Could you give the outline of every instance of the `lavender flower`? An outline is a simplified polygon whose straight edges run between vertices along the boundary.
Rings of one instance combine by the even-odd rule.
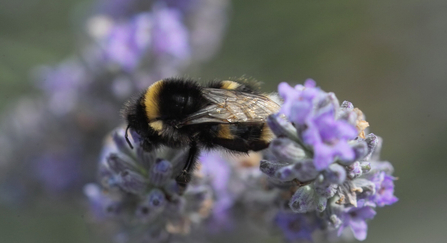
[[[315,230],[326,235],[333,229],[337,229],[338,235],[342,234],[343,229],[349,226],[358,240],[366,239],[367,224],[365,220],[372,219],[375,214],[374,207],[394,204],[398,200],[394,195],[394,179],[391,175],[393,169],[390,163],[379,161],[379,154],[382,140],[374,134],[365,135],[365,131],[369,125],[364,119],[363,113],[349,102],[345,101],[340,106],[337,99],[333,93],[327,93],[318,88],[313,80],[307,80],[304,85],[298,85],[293,88],[284,82],[279,85],[279,93],[284,100],[280,113],[268,117],[268,124],[277,137],[272,141],[260,166],[261,171],[267,175],[274,186],[282,191],[279,201],[283,201],[280,205],[286,204],[295,213],[297,222],[301,225],[296,232],[296,236],[310,240],[310,233]],[[285,222],[276,220],[277,226],[283,230],[286,239],[294,241],[292,231],[288,231]],[[306,224],[304,219],[313,219],[311,226]],[[284,201],[284,195],[288,195],[288,200]],[[314,219],[317,215],[319,219]]]
[[[190,58],[190,53],[188,39],[188,32],[186,27],[182,22],[182,16],[180,12],[175,9],[163,8],[156,8],[154,12],[153,39],[153,51],[155,55],[160,56],[170,56],[181,61],[186,60]]]
[[[103,42],[102,47],[104,51],[104,56],[106,60],[109,60],[118,64],[125,70],[129,72],[134,70],[139,64],[140,60],[145,54],[151,43],[151,35],[152,21],[150,13],[142,13],[135,16],[127,22],[122,23],[118,23],[109,30],[109,32],[101,42]]]
[[[107,219],[112,220],[126,233],[129,240],[144,237],[150,237],[146,233],[151,231],[151,236],[157,235],[163,238],[178,237],[189,234],[194,224],[199,224],[202,220],[207,218],[214,202],[211,188],[206,183],[206,178],[195,177],[182,196],[174,179],[182,167],[187,155],[185,151],[180,151],[175,158],[170,160],[158,158],[154,152],[147,152],[143,150],[137,133],[132,133],[135,146],[134,150],[130,149],[125,141],[124,134],[124,129],[116,129],[105,146],[99,165],[99,178],[100,184],[89,184],[84,187],[85,194],[90,200],[93,212],[97,219]],[[125,230],[129,227],[146,227],[141,232],[137,231],[133,233]]]
[[[79,186],[81,170],[80,166],[77,162],[78,154],[71,154],[64,150],[59,151],[55,151],[51,154],[45,154],[41,157],[36,159],[38,160],[32,162],[35,167],[35,171],[37,179],[41,181],[44,185],[46,190],[50,191],[54,194],[69,189],[73,187]]]
[[[146,1],[132,0],[129,4],[132,10],[124,8],[122,2],[116,1],[108,4],[122,10],[122,14],[101,7],[99,13],[91,17],[87,22],[87,28],[90,36],[94,38],[99,45],[99,57],[107,62],[114,68],[118,67],[126,72],[131,72],[140,66],[151,66],[151,76],[158,80],[165,77],[177,75],[190,63],[203,61],[209,59],[215,53],[219,46],[226,26],[226,20],[228,0],[202,0],[172,1],[168,0],[156,1],[151,5]],[[97,49],[97,45],[89,49]],[[94,50],[89,52],[98,53]]]
[[[86,85],[89,81],[90,77],[83,65],[78,61],[74,59],[70,59],[61,63],[56,67],[43,66],[35,70],[35,74],[39,77],[37,80],[37,86],[47,93],[48,97],[49,107],[53,113],[63,116],[74,110],[76,105],[79,101],[80,95],[75,91]],[[70,90],[72,92],[66,92]]]
[[[394,177],[389,175],[382,171],[381,171],[374,174],[371,179],[374,182],[375,186],[376,193],[370,197],[370,200],[376,204],[377,206],[382,207],[386,205],[391,205],[398,201],[397,197],[394,196],[394,182],[392,182],[396,179]]]
[[[112,25],[101,35],[97,35],[105,60],[118,65],[127,72],[131,72],[137,68],[143,62],[160,62],[181,67],[190,59],[189,50],[188,30],[182,21],[183,16],[175,9],[171,9],[159,6],[157,6],[150,12],[142,12],[125,21],[114,21],[105,17],[101,17],[94,20],[97,21],[108,22]]]
[[[298,84],[294,89],[284,82],[279,85],[279,93],[285,101],[280,112],[284,114],[294,123],[303,143],[307,146],[313,148],[314,158],[314,163],[318,171],[322,170],[328,167],[333,161],[335,157],[348,161],[353,160],[355,155],[352,147],[348,145],[348,140],[355,138],[357,134],[356,128],[343,119],[336,119],[338,102],[332,93],[328,94],[315,87],[315,82],[312,80],[307,80],[304,86]]]

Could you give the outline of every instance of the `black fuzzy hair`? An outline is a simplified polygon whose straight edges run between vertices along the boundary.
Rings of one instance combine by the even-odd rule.
[[[121,111],[121,114],[126,121],[128,125],[128,127],[138,133],[140,136],[145,137],[150,133],[154,133],[148,124],[148,119],[146,114],[144,102],[142,102],[144,99],[144,92],[138,98],[134,97],[126,103],[124,107]]]
[[[157,104],[159,108],[160,114],[160,118],[165,119],[180,119],[184,118],[188,115],[199,110],[205,106],[208,105],[208,101],[203,97],[202,92],[202,87],[198,83],[193,80],[189,79],[177,78],[169,78],[164,80],[163,84],[158,92],[158,99]]]

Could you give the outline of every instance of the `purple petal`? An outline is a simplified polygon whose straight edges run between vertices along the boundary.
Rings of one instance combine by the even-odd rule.
[[[341,160],[346,161],[350,161],[354,159],[355,157],[355,153],[353,149],[348,143],[344,141],[340,141],[333,147],[334,153],[334,155],[339,156]]]
[[[290,121],[294,122],[294,123],[302,125],[303,124],[308,120],[310,115],[311,115],[312,109],[312,104],[308,102],[302,101],[298,101],[293,103],[290,105],[290,110],[286,111],[281,110],[283,114],[284,114],[288,117]]]
[[[312,79],[306,79],[305,83],[304,84],[305,87],[308,88],[315,88],[316,86],[316,81],[315,81]]]
[[[333,114],[332,115],[330,111],[328,112],[320,115],[314,119],[314,123],[316,127],[318,127],[319,132],[322,140],[325,141],[332,141],[338,139],[338,136],[336,124]]]
[[[344,121],[340,120],[338,120],[335,127],[337,136],[340,139],[354,139],[357,135],[358,133],[355,127],[348,123]]]
[[[365,207],[358,208],[354,208],[357,210],[350,212],[350,214],[352,219],[364,219],[362,220],[369,219],[373,219],[376,214],[376,213],[373,208],[365,206]],[[360,207],[360,204],[359,205]]]
[[[372,179],[376,186],[376,193],[373,197],[372,195],[372,199],[378,206],[382,207],[386,205],[390,205],[393,204],[398,201],[397,197],[394,196],[394,177],[385,174],[385,172],[379,172],[374,175]]]
[[[278,86],[278,92],[281,97],[285,100],[292,98],[299,94],[297,91],[298,90],[293,89],[289,84],[285,82],[281,82]]]
[[[365,221],[360,219],[356,220],[351,220],[350,222],[350,226],[355,238],[360,241],[362,241],[366,239],[367,233],[367,225]]]
[[[321,143],[314,146],[314,163],[317,170],[320,171],[327,168],[333,161],[333,153],[332,149],[328,146],[324,144]]]
[[[299,95],[299,92],[295,90],[288,84],[284,82],[283,82],[279,84],[278,88],[278,92],[279,94],[284,100],[280,113],[284,113],[288,117],[292,109],[292,105],[295,99],[296,101]]]
[[[318,128],[314,126],[312,125],[314,124],[309,124],[307,129],[302,133],[302,138],[305,144],[316,146],[314,145],[319,144],[321,144],[322,143]]]

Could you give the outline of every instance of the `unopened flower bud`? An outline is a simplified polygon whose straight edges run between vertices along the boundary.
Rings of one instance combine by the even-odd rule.
[[[340,109],[345,110],[353,110],[354,108],[354,106],[351,102],[347,101],[343,101],[341,105],[340,104]]]
[[[325,181],[318,181],[318,180],[314,182],[315,188],[316,193],[323,197],[328,198],[330,198],[334,196],[337,190],[338,186],[339,185],[335,184],[328,183]]]
[[[336,164],[331,164],[328,169],[324,170],[322,173],[324,177],[329,183],[340,184],[344,182],[346,178],[346,171],[344,167],[340,165]]]
[[[360,165],[363,173],[367,173],[371,171],[371,163],[369,162],[361,162]]]
[[[159,159],[161,160],[157,160],[150,171],[150,182],[157,186],[159,186],[165,184],[170,178],[172,174],[172,165],[169,161]]]
[[[292,210],[293,211],[297,213],[305,213],[313,210],[316,208],[315,195],[314,191],[311,186],[307,185],[299,188],[292,197],[289,202],[289,205]]]
[[[268,117],[267,122],[267,123],[274,134],[278,137],[287,137],[295,141],[299,140],[296,128],[288,121],[284,118],[277,114]]]
[[[316,210],[319,212],[323,212],[326,208],[327,204],[327,198],[322,196],[318,194],[316,194],[317,202]]]
[[[305,153],[301,147],[298,144],[287,138],[277,138],[270,143],[270,150],[275,157],[281,162],[290,163],[294,163],[301,159],[305,157]]]
[[[155,162],[156,160],[156,154],[154,153],[148,152],[144,150],[145,149],[140,146],[135,148],[138,159],[137,161],[139,165],[140,165],[146,170],[150,170],[150,169]]]
[[[348,166],[346,166],[347,171],[347,175],[350,180],[354,179],[362,175],[362,168],[359,162],[358,161]]]
[[[355,157],[353,161],[356,161],[361,160],[366,156],[368,155],[368,146],[366,142],[360,139],[358,140],[356,140],[352,146],[353,150],[355,154]]]
[[[152,189],[147,197],[147,199],[149,207],[154,209],[158,208],[162,208],[166,203],[165,195],[161,190],[157,189]]]
[[[331,215],[329,219],[332,224],[336,229],[339,228],[342,223],[341,219],[336,215],[334,214],[332,215]]]
[[[135,194],[139,194],[144,193],[147,187],[147,182],[145,178],[140,174],[130,170],[125,170],[121,172],[120,172],[117,183],[120,188],[127,192]]]
[[[265,160],[261,160],[260,163],[260,170],[265,174],[271,177],[273,177],[277,171],[285,166],[285,165],[275,162],[273,162]]]
[[[160,190],[158,189],[152,189],[146,197],[146,199],[141,202],[138,206],[136,210],[136,216],[145,221],[149,221],[153,219],[159,214],[162,212],[166,204],[166,201],[164,193]]]
[[[372,133],[371,133],[367,135],[364,141],[366,142],[368,149],[368,151],[364,159],[366,161],[370,160],[371,157],[374,152],[375,149],[378,143],[378,140],[376,135]]]
[[[376,193],[375,186],[375,184],[371,181],[362,178],[358,178],[352,181],[355,188],[354,189],[357,193],[357,198],[359,199],[363,199],[373,195]]]
[[[278,169],[276,173],[275,172],[275,177],[279,179],[280,180],[286,181],[295,179],[295,178],[302,182],[308,181],[313,179],[317,176],[319,172],[317,171],[313,162],[313,160],[309,159],[306,159],[299,161],[292,165],[291,165]]]
[[[133,169],[133,167],[132,162],[130,162],[126,159],[122,157],[126,157],[122,154],[121,153],[119,157],[116,153],[111,153],[106,159],[108,165],[113,172],[117,174],[123,171]]]

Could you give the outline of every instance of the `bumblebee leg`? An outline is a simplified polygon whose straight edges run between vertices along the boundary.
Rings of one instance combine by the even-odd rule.
[[[194,168],[196,162],[196,158],[199,152],[199,150],[196,143],[194,142],[193,142],[190,147],[188,155],[187,160],[181,174],[176,177],[176,181],[178,186],[179,186],[179,192],[181,195],[185,191],[188,184],[191,180],[192,175],[191,174]]]

